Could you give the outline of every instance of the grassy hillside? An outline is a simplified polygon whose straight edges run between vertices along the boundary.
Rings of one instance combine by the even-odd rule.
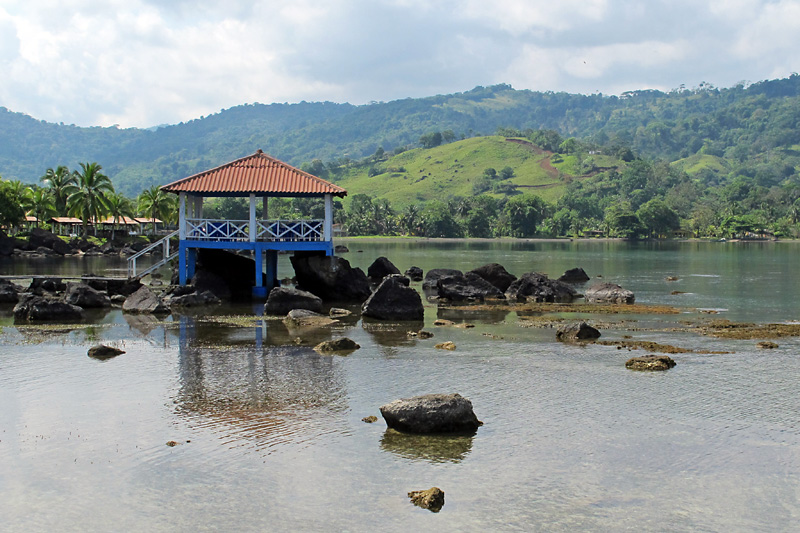
[[[584,175],[575,167],[574,156],[567,157],[565,163],[554,165],[551,161],[553,154],[544,151],[526,141],[498,136],[488,136],[467,139],[429,149],[413,149],[374,164],[352,167],[336,180],[337,184],[347,189],[350,195],[363,194],[386,199],[396,208],[400,209],[410,204],[459,197],[470,197],[483,192],[497,198],[520,193],[532,193],[553,204],[565,191],[568,182],[597,172],[596,168]],[[485,177],[485,170],[492,167],[499,174],[504,167],[512,168],[514,176],[505,180],[499,175],[491,180]],[[615,169],[621,163],[615,158],[596,155],[595,164]]]

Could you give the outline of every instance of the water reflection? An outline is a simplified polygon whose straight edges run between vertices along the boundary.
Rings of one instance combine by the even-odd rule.
[[[263,323],[253,328],[234,328],[198,322],[195,317],[180,316],[179,373],[180,387],[174,399],[178,415],[188,420],[193,426],[211,429],[223,439],[239,445],[269,452],[274,446],[292,443],[307,442],[327,434],[341,433],[341,426],[330,419],[347,411],[345,380],[334,358],[320,356],[307,347],[277,346],[263,342],[264,330]],[[278,329],[278,325],[270,322],[267,332]]]
[[[504,322],[510,311],[509,309],[504,309],[501,304],[498,306],[487,306],[483,308],[475,306],[468,307],[448,306],[439,306],[437,310],[437,318],[449,320],[457,323],[472,322],[478,322],[488,324],[498,324]]]
[[[424,460],[434,463],[458,463],[465,459],[472,449],[473,435],[418,435],[402,433],[392,429],[387,429],[381,438],[380,445],[381,449],[405,459],[416,460]]]
[[[383,322],[365,318],[362,321],[362,327],[374,340],[377,345],[383,348],[387,348],[405,346],[413,346],[416,342],[415,338],[409,335],[410,332],[416,332],[424,328],[424,321]]]

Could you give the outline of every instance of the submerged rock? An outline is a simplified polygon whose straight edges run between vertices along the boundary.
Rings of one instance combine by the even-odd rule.
[[[362,307],[362,315],[382,320],[422,320],[424,316],[424,309],[420,295],[416,290],[408,286],[409,280],[401,275],[393,275],[385,278],[365,302]]]
[[[773,342],[769,341],[763,341],[756,344],[757,348],[764,349],[774,349],[779,347],[779,345]]]
[[[456,344],[451,341],[446,341],[441,343],[435,344],[434,348],[441,349],[452,351],[456,349]]]
[[[270,291],[267,301],[264,307],[264,313],[268,315],[285,315],[290,311],[294,309],[304,309],[312,311],[316,313],[321,313],[323,309],[323,304],[322,299],[312,293],[294,288],[286,287],[276,287]]]
[[[419,507],[427,509],[433,512],[439,512],[444,505],[445,501],[445,496],[443,491],[437,487],[433,487],[429,489],[421,491],[412,491],[407,494],[413,504]]]
[[[89,348],[87,355],[90,357],[97,359],[107,359],[115,357],[121,354],[127,353],[125,351],[117,348],[105,345],[97,345]]]
[[[512,283],[518,278],[510,273],[501,265],[497,263],[491,263],[472,270],[469,272],[476,274],[497,288],[502,292],[505,292]]]
[[[377,422],[378,418],[374,415],[372,415],[362,418],[362,421],[366,423],[373,423]]]
[[[221,300],[213,293],[207,290],[200,290],[191,293],[171,296],[165,299],[164,303],[170,307],[181,307],[185,308],[194,307],[201,307],[221,304]]]
[[[572,342],[597,339],[601,336],[600,332],[595,328],[589,325],[585,322],[580,322],[559,327],[556,333],[556,339],[563,342],[565,341]]]
[[[327,316],[316,313],[312,311],[301,309],[296,309],[290,311],[284,319],[283,321],[287,326],[302,327],[325,327],[339,322]]]
[[[632,304],[636,300],[633,292],[613,283],[598,283],[585,290],[585,298],[588,303],[603,303]]]
[[[474,413],[471,402],[457,394],[431,394],[396,400],[379,408],[389,428],[404,432],[425,434],[432,433],[474,433],[481,424]]]
[[[314,350],[320,353],[345,352],[351,352],[360,348],[361,346],[354,341],[346,337],[340,338],[321,342],[314,347]]]
[[[649,355],[642,357],[635,357],[628,360],[625,364],[626,368],[633,370],[648,371],[660,371],[667,370],[677,365],[674,360],[668,356],[664,355]]]

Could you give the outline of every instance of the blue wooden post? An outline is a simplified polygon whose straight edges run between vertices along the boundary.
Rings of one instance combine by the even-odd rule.
[[[179,241],[179,285],[184,286],[187,282],[187,261],[186,259],[187,249],[183,240]]]
[[[270,290],[278,285],[277,274],[277,270],[278,254],[276,250],[268,250],[266,253],[267,257],[266,274],[267,278],[266,283],[267,286]]]

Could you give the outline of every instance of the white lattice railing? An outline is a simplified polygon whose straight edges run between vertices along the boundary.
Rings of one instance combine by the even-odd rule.
[[[261,241],[324,241],[323,220],[259,220],[256,224],[256,240]],[[250,241],[250,222],[241,220],[197,219],[186,218],[186,239],[191,240],[220,241]]]

